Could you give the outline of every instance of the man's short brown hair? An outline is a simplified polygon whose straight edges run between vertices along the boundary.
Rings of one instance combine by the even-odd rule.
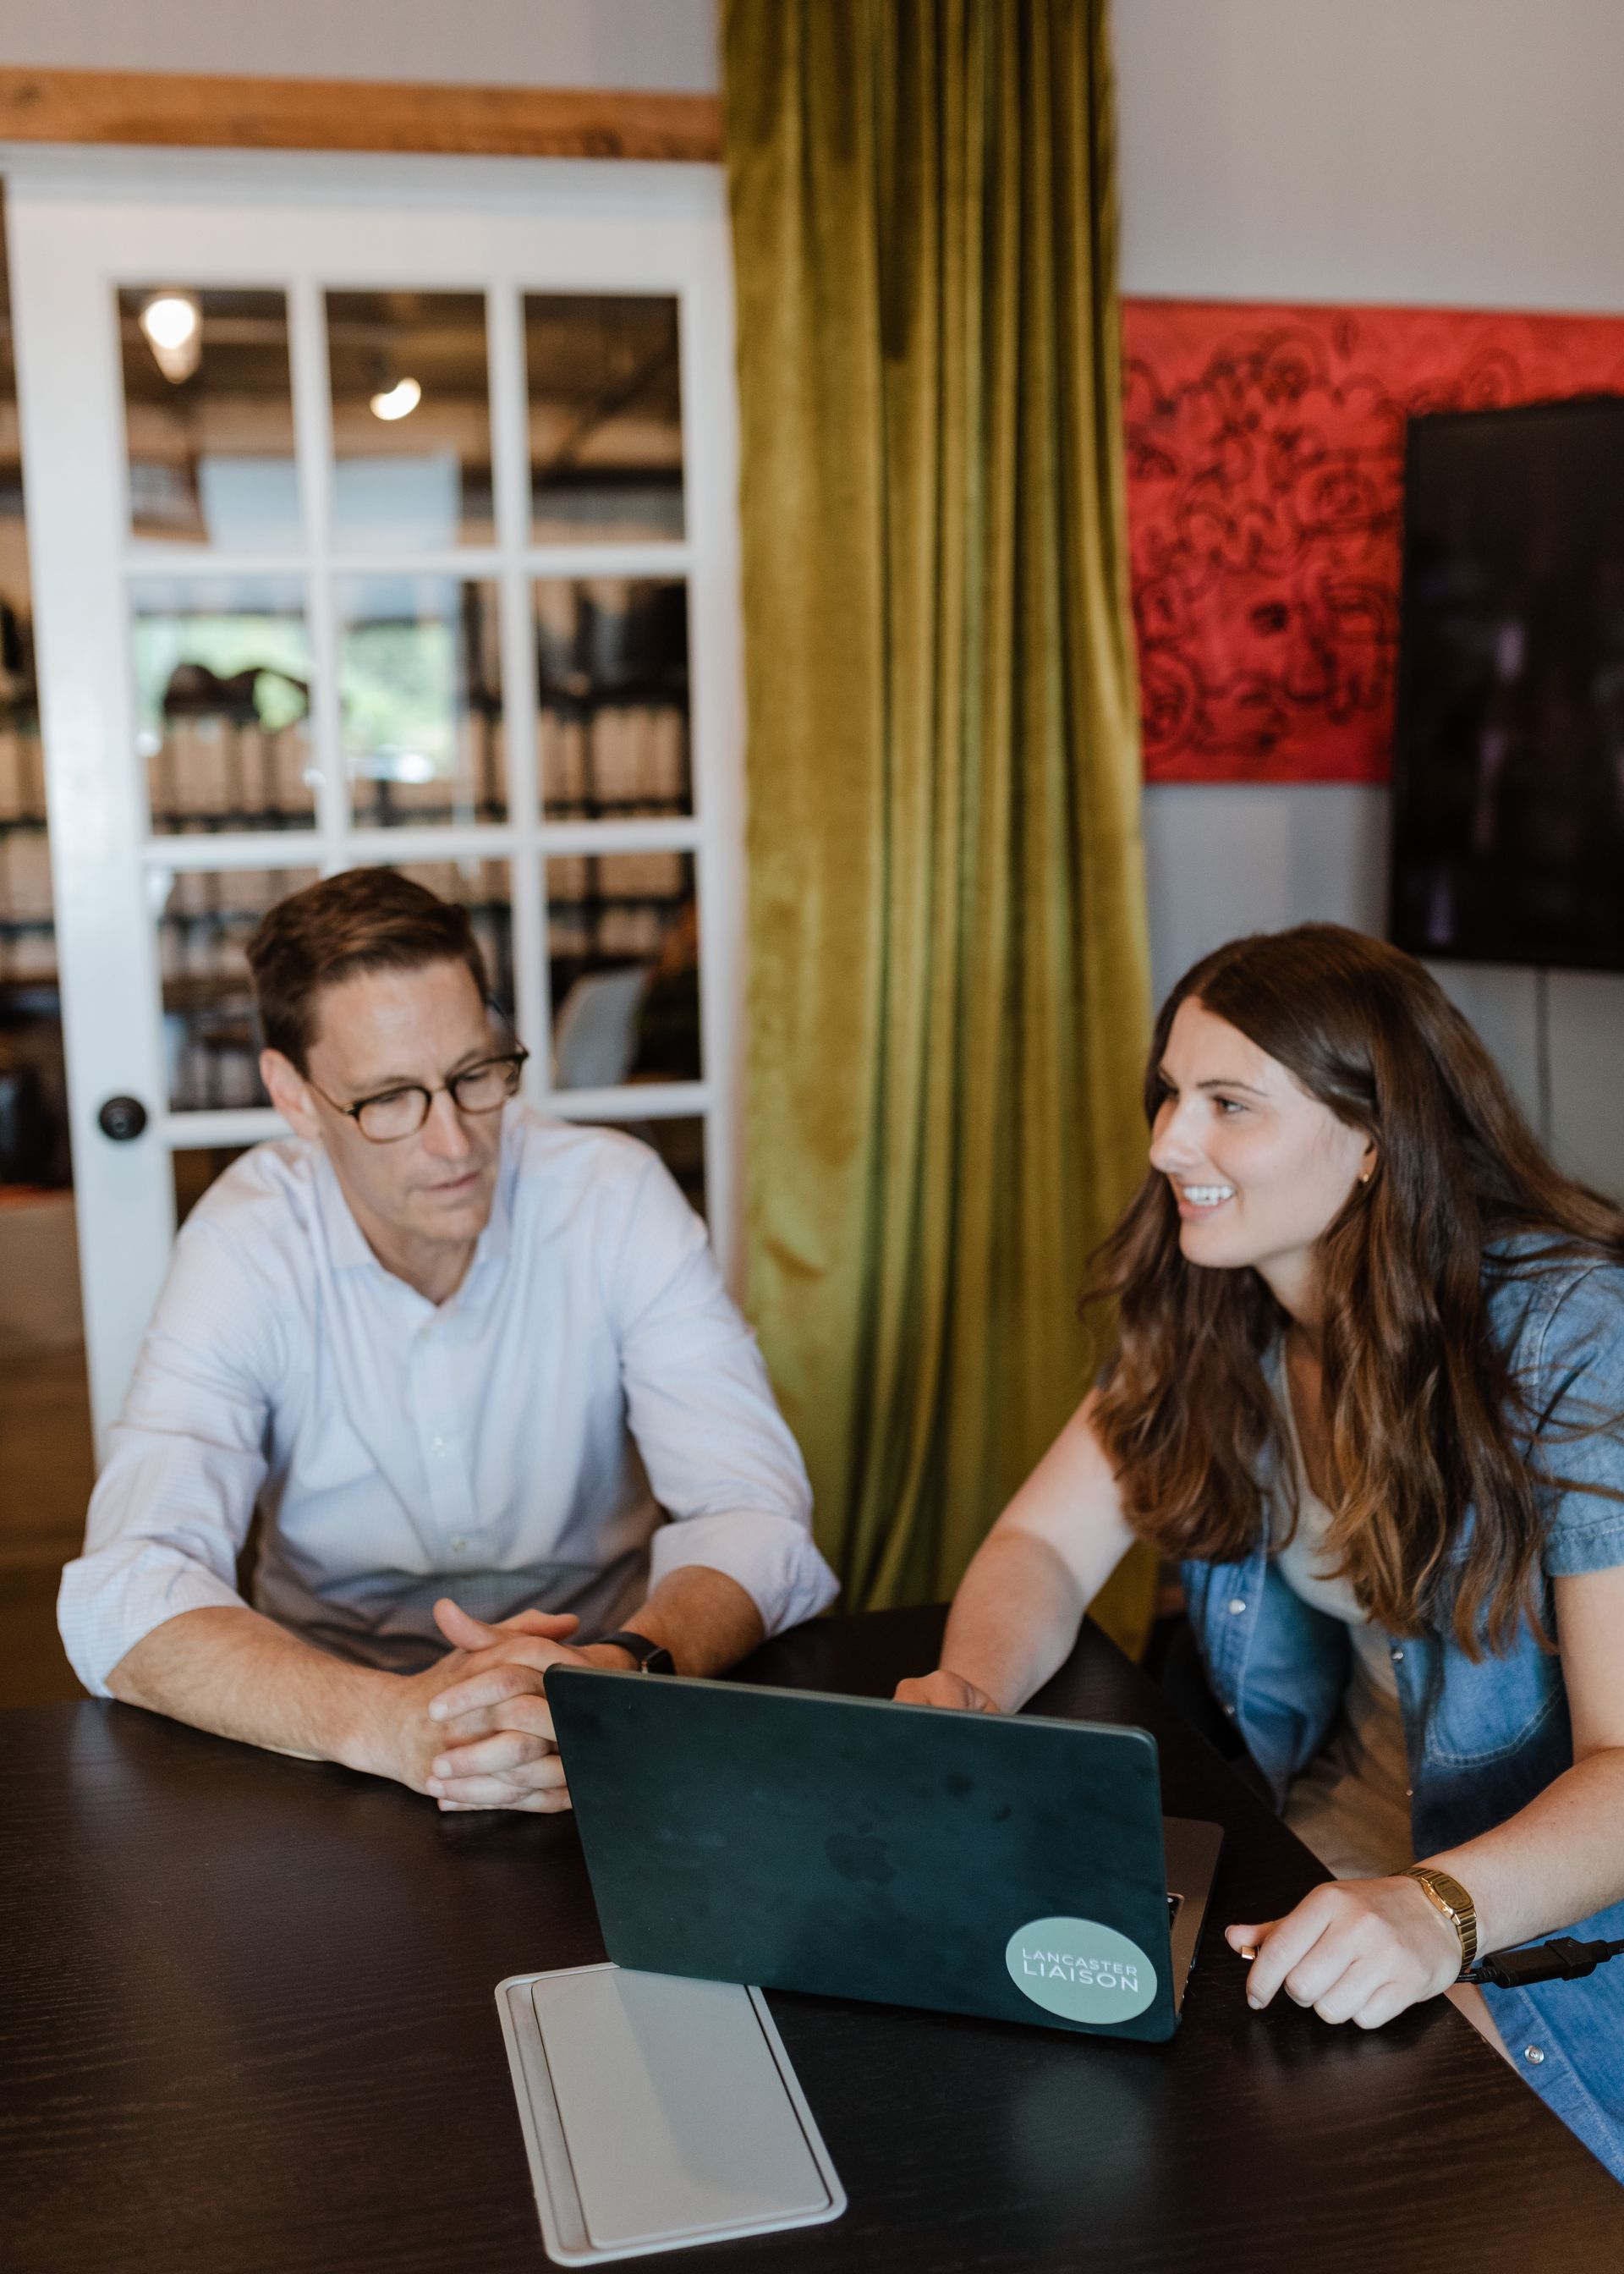
[[[265,1045],[282,1053],[303,1073],[316,1030],[318,998],[323,990],[366,971],[417,969],[443,960],[460,960],[468,968],[484,1000],[489,992],[483,957],[465,910],[387,868],[356,868],[312,885],[279,901],[267,913],[246,945],[246,952]]]

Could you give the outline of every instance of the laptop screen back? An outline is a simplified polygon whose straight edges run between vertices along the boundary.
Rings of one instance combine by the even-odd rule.
[[[1072,2029],[1160,2040],[1176,2028],[1157,1753],[1147,1733],[1123,1728],[959,1713],[810,1693],[560,1667],[546,1687],[609,1955],[622,1967],[967,2013]]]

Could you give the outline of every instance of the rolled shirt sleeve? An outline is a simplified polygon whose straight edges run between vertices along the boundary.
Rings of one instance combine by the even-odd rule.
[[[107,1675],[146,1634],[182,1612],[214,1606],[242,1607],[234,1572],[267,1470],[264,1436],[274,1371],[274,1312],[241,1255],[207,1222],[184,1226],[90,1503],[84,1552],[64,1569],[58,1600],[58,1623],[67,1656],[81,1683],[96,1696],[108,1697]]]
[[[707,1565],[734,1579],[754,1600],[769,1636],[813,1616],[833,1602],[838,1584],[812,1540],[812,1493],[799,1449],[778,1410],[754,1336],[725,1290],[706,1234],[662,1163],[650,1156],[626,1211],[610,1264],[610,1304],[617,1318],[628,1423],[655,1495],[668,1519],[655,1532],[650,1548],[650,1585],[682,1565]]]

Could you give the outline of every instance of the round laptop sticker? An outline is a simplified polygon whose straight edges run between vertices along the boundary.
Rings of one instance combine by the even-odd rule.
[[[1004,1958],[1011,1978],[1026,1997],[1049,2012],[1073,2022],[1108,2025],[1131,2019],[1147,2011],[1156,1995],[1155,1970],[1145,1952],[1127,1937],[1100,1923],[1080,1918],[1050,1916],[1032,1921],[1010,1937]]]

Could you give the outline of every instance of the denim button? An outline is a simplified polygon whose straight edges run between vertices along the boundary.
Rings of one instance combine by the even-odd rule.
[[[1530,2064],[1538,2066],[1542,2063],[1545,2058],[1544,2052],[1538,2046],[1531,2044],[1524,2048],[1524,2058]]]
[[[1233,1719],[1236,1715],[1237,1708],[1233,1704],[1224,1704],[1223,1712],[1227,1717]]]
[[[1400,1648],[1393,1648],[1390,1653],[1392,1660],[1395,1664],[1402,1662],[1404,1656],[1404,1652]]]
[[[1246,1604],[1244,1599],[1237,1597],[1229,1600],[1228,1608],[1230,1614],[1238,1615],[1244,1614],[1246,1608]]]

